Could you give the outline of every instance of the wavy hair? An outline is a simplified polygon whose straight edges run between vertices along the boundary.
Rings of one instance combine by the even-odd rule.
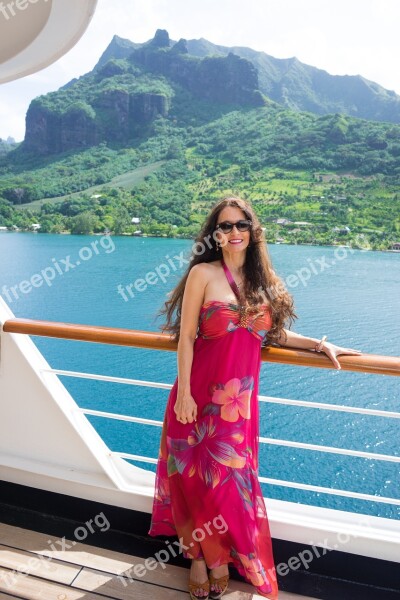
[[[243,270],[244,274],[243,294],[250,306],[255,307],[263,302],[267,302],[271,305],[272,319],[271,329],[267,333],[262,342],[262,346],[277,344],[284,327],[289,321],[289,328],[293,321],[298,318],[294,310],[293,298],[288,292],[282,280],[274,271],[265,240],[264,233],[258,218],[249,202],[239,197],[226,197],[217,202],[212,208],[193,244],[188,268],[176,287],[168,294],[170,298],[158,312],[156,316],[166,314],[166,323],[160,326],[161,331],[173,334],[174,341],[179,342],[182,303],[186,282],[190,271],[194,265],[201,263],[207,263],[220,259],[222,250],[217,250],[217,240],[215,236],[215,232],[219,214],[225,207],[235,207],[239,209],[252,221],[249,244],[246,250],[246,256]],[[203,252],[196,252],[199,246]]]

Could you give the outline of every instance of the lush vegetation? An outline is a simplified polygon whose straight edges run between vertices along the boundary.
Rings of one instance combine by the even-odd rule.
[[[400,98],[395,92],[385,89],[378,84],[370,81],[359,75],[355,76],[346,75],[342,76],[332,75],[325,71],[303,63],[296,58],[278,59],[265,53],[241,46],[229,47],[214,44],[206,39],[202,38],[198,40],[186,40],[186,46],[190,56],[201,58],[208,56],[226,56],[231,52],[251,62],[258,71],[258,89],[269,98],[291,110],[308,111],[319,114],[341,113],[362,118],[396,123],[400,123]],[[129,57],[136,48],[144,46],[125,39],[115,36],[99,62],[99,67],[104,66],[109,59],[115,57]],[[168,40],[168,33],[163,30],[163,38]]]
[[[96,72],[91,72],[71,82],[59,90],[36,98],[31,104],[30,108],[37,107],[47,109],[55,114],[64,114],[71,110],[84,108],[90,118],[94,116],[92,105],[96,104],[105,91],[123,91],[131,93],[161,93],[168,97],[173,96],[173,90],[167,79],[161,75],[147,74],[131,63],[125,60],[110,60],[103,68]]]
[[[17,147],[18,145],[13,138],[9,138],[6,140],[4,140],[0,138],[0,156],[1,156],[9,152]]]
[[[107,230],[117,234],[133,234],[139,230],[143,234],[193,237],[214,201],[226,194],[239,194],[251,200],[264,226],[268,241],[324,244],[341,243],[358,245],[359,235],[363,234],[372,248],[387,249],[400,238],[400,125],[368,121],[337,114],[321,116],[291,111],[267,100],[264,107],[250,109],[217,105],[195,99],[186,91],[162,78],[133,72],[134,67],[121,60],[102,67],[115,74],[104,79],[104,73],[85,77],[39,101],[53,110],[67,111],[89,97],[95,77],[99,86],[133,86],[137,89],[164,91],[173,101],[168,117],[158,117],[146,131],[126,146],[104,142],[93,148],[45,158],[27,153],[22,146],[0,157],[0,226],[28,230],[32,223],[40,223],[42,232],[98,233]],[[131,222],[137,216],[141,223]]]

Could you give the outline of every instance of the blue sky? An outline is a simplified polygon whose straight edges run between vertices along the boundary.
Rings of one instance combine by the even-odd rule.
[[[0,86],[0,137],[14,136],[17,141],[23,140],[25,128],[25,115],[30,102],[34,97],[57,89],[72,79],[91,70],[115,34],[139,42],[144,42],[153,36],[157,28],[167,29],[172,39],[190,39],[203,37],[217,44],[248,46],[279,58],[296,56],[299,60],[326,70],[332,74],[360,74],[400,94],[400,71],[397,66],[400,53],[400,38],[398,31],[400,20],[400,0],[167,0],[99,0],[97,11],[88,29],[76,46],[56,63],[34,75]]]

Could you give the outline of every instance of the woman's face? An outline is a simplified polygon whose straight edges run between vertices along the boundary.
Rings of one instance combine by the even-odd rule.
[[[216,238],[223,248],[226,251],[230,253],[239,253],[244,251],[249,244],[250,238],[250,229],[246,231],[239,231],[235,225],[230,233],[223,233],[221,229],[217,229]],[[223,222],[236,223],[239,221],[249,220],[244,212],[240,208],[228,206],[222,209],[217,218],[217,225]]]

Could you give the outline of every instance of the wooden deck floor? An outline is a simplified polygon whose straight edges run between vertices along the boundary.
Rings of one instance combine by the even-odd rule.
[[[166,564],[164,569],[159,565],[153,570],[143,568],[143,577],[134,573],[133,567],[144,563],[145,559],[73,541],[65,540],[65,544],[62,548],[60,538],[6,524],[0,523],[0,600],[9,600],[16,598],[35,600],[186,600],[190,597],[186,589],[189,569]],[[228,600],[255,600],[263,598],[253,593],[254,588],[244,583],[231,580],[228,590],[224,596]],[[282,592],[279,596],[279,600],[312,600],[306,597]]]

